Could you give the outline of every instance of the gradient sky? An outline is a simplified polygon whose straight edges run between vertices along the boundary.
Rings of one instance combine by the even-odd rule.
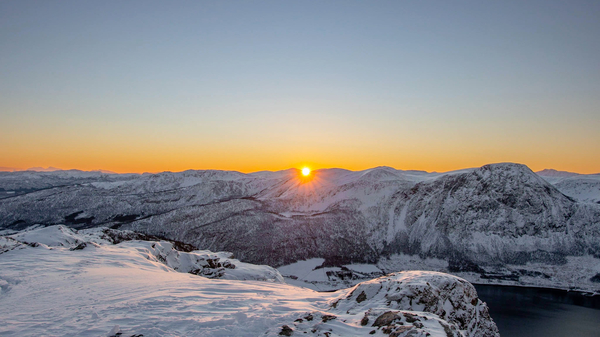
[[[84,1],[5,1],[0,6],[0,166],[22,168],[37,166],[134,172],[197,169],[227,169],[245,172],[283,169],[308,165],[315,168],[338,167],[356,170],[383,165],[404,169],[444,171],[506,161],[522,163],[535,170],[550,168],[586,173],[600,173],[600,1]]]

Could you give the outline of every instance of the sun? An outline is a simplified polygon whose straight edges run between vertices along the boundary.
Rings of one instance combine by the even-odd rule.
[[[301,171],[303,176],[309,176],[311,172],[310,168],[306,167],[303,167]]]

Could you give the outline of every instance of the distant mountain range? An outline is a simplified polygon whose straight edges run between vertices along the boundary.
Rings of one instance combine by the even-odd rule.
[[[315,170],[310,178],[303,178],[296,169],[274,172],[243,173],[228,171],[192,171],[152,174],[107,174],[99,172],[66,171],[44,172],[23,171],[0,174],[0,228],[17,230],[36,224],[64,224],[76,229],[102,226],[131,230],[185,242],[201,249],[232,252],[242,261],[280,266],[312,258],[324,258],[323,267],[338,266],[350,263],[368,263],[380,266],[383,271],[404,270],[402,256],[414,257],[425,270],[440,265],[430,261],[443,261],[441,269],[481,282],[507,282],[592,290],[600,288],[594,278],[600,271],[600,175],[583,175],[547,170],[535,173],[522,164],[502,163],[445,173],[396,170],[387,166],[361,171],[334,169]],[[575,272],[563,275],[557,267]]]
[[[540,171],[534,172],[537,174],[543,177],[555,177],[562,178],[571,177],[579,175],[578,173],[564,171],[560,171],[552,169],[545,169]]]
[[[63,171],[63,170],[59,168],[51,167],[51,166],[46,168],[40,167],[33,167],[26,169],[17,168],[11,167],[4,167],[0,166],[0,172],[10,172],[25,171],[46,172]],[[99,169],[100,170],[95,170],[90,172],[98,172],[110,174],[116,174],[116,173],[112,171]],[[79,170],[67,170],[70,171],[81,171]]]

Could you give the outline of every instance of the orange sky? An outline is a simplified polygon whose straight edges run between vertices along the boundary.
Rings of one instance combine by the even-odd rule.
[[[446,171],[499,162],[523,163],[535,171],[546,168],[583,173],[600,173],[600,19],[600,3],[549,0],[542,2],[489,2],[465,3],[394,1],[373,5],[369,2],[213,2],[192,2],[176,6],[164,3],[110,2],[41,2],[33,6],[24,0],[0,4],[0,167],[28,168],[33,167],[131,172],[181,171],[188,169],[214,169],[243,171],[278,170],[308,165],[314,168],[336,167],[357,170],[380,166],[431,171]]]
[[[589,109],[582,105],[581,111],[590,111],[577,119],[572,119],[567,109],[577,104],[551,102],[521,107],[515,104],[499,103],[497,107],[473,106],[472,111],[462,112],[450,107],[429,106],[425,112],[403,107],[372,106],[384,112],[371,112],[365,107],[363,113],[347,114],[344,106],[313,105],[309,114],[304,106],[289,107],[287,113],[255,113],[249,110],[239,115],[228,115],[216,120],[207,120],[203,115],[163,113],[152,116],[139,112],[116,118],[107,109],[89,107],[95,114],[53,112],[43,107],[38,108],[46,114],[17,113],[22,107],[13,107],[15,113],[5,118],[0,126],[0,166],[22,168],[53,166],[59,168],[88,170],[103,169],[121,173],[132,172],[180,171],[188,169],[216,169],[249,172],[264,170],[278,170],[307,165],[313,168],[335,167],[358,170],[379,166],[440,172],[500,162],[515,162],[525,164],[535,171],[546,168],[583,173],[600,173],[600,121]],[[274,112],[283,107],[273,107]],[[486,107],[486,114],[480,113]]]
[[[457,133],[453,130],[420,130],[428,136],[419,137],[419,130],[412,132],[406,128],[399,128],[397,132],[377,132],[366,126],[362,129],[341,131],[300,127],[276,133],[246,132],[238,130],[241,140],[228,138],[228,134],[220,136],[178,133],[174,136],[165,133],[160,140],[151,136],[160,130],[130,129],[128,133],[105,135],[99,130],[81,128],[77,133],[58,128],[50,134],[44,133],[16,134],[8,139],[4,136],[3,143],[11,145],[0,148],[0,166],[22,168],[51,166],[66,169],[72,168],[86,170],[103,169],[121,173],[132,172],[180,171],[188,169],[218,169],[248,172],[264,170],[276,170],[306,166],[317,168],[335,167],[358,170],[379,166],[389,166],[399,169],[416,169],[430,171],[446,171],[505,161],[523,163],[535,171],[547,168],[583,173],[600,173],[600,157],[592,154],[598,153],[600,141],[593,143],[586,139],[590,135],[573,133],[574,140],[564,145],[561,139],[538,138],[528,130],[526,135],[515,133],[510,137],[490,131],[465,132]]]

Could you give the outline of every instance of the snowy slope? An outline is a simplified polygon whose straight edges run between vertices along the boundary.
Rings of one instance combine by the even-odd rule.
[[[302,178],[297,169],[246,174],[228,171],[188,171],[176,173],[86,176],[92,173],[57,172],[27,173],[36,176],[37,185],[25,184],[30,190],[24,194],[17,194],[19,177],[6,172],[0,175],[0,188],[13,194],[0,200],[0,228],[18,230],[36,224],[48,225],[61,224],[80,229],[101,226],[123,229],[184,242],[200,249],[231,252],[242,261],[279,267],[299,261],[320,258],[329,281],[334,277],[343,285],[350,265],[387,263],[386,273],[400,264],[387,261],[422,261],[408,264],[413,268],[477,274],[483,277],[502,277],[524,282],[535,278],[537,268],[565,266],[573,259],[600,258],[600,206],[596,201],[595,175],[559,175],[559,181],[537,175],[524,165],[502,163],[447,173],[404,171],[381,167],[360,171],[337,169],[315,170],[310,178]],[[562,287],[573,279],[560,273],[549,283]],[[589,281],[598,271],[592,268],[583,268],[578,278]],[[444,267],[430,267],[426,261],[444,261]],[[593,282],[583,281],[585,289],[595,291],[597,287]],[[547,278],[541,274],[538,279],[548,285]],[[538,266],[529,271],[527,264]]]
[[[210,278],[215,278],[237,280],[256,280],[283,283],[283,278],[278,271],[271,267],[255,265],[241,262],[233,257],[233,254],[226,252],[194,251],[188,252],[176,250],[174,243],[163,241],[154,242],[135,240],[120,241],[120,247],[126,247],[136,251],[149,260],[163,264],[176,271],[198,275]],[[97,228],[79,231],[75,231],[62,225],[46,227],[33,227],[14,234],[3,237],[6,242],[0,244],[4,251],[20,248],[26,245],[34,247],[63,247],[72,250],[81,250],[90,247],[98,248],[102,245],[110,245],[114,243],[114,232],[104,228]],[[132,233],[116,231],[122,238]],[[108,237],[106,233],[113,234],[113,237]]]
[[[583,202],[600,203],[600,174],[587,174],[589,175],[560,171],[546,169],[542,171],[536,172],[541,177],[553,185],[563,193],[579,201]]]
[[[489,315],[485,303],[478,300],[474,288],[467,281],[445,274],[422,272],[398,273],[374,280],[351,289],[322,293],[281,283],[278,278],[263,281],[205,277],[180,268],[185,265],[197,264],[206,256],[229,258],[221,253],[199,252],[174,252],[167,242],[127,241],[114,245],[108,241],[101,230],[75,232],[61,225],[0,237],[0,248],[13,247],[0,254],[0,335],[43,336],[277,336],[294,333],[313,336],[386,336],[396,332],[396,336],[498,336],[498,330]],[[266,266],[252,266],[231,260],[237,268],[226,271],[245,270],[245,275],[265,275]],[[15,240],[29,239],[28,244]]]

